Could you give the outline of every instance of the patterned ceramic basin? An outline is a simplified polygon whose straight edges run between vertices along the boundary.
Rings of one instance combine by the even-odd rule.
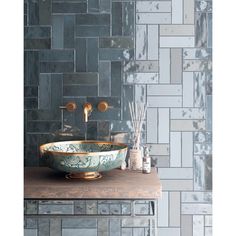
[[[40,146],[41,155],[45,160],[48,166],[51,168],[61,171],[76,175],[77,173],[79,178],[80,177],[79,173],[96,173],[110,170],[119,167],[126,158],[127,150],[127,145],[119,143],[108,142],[100,141],[64,141],[58,142],[48,143]],[[98,174],[94,176],[98,178]]]

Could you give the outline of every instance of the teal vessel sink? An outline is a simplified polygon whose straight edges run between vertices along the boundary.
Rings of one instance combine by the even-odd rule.
[[[101,141],[63,141],[61,142],[56,142],[44,144],[40,146],[40,152],[42,157],[50,168],[68,173],[66,177],[71,179],[76,178],[91,180],[101,178],[101,174],[98,172],[108,171],[121,166],[122,162],[125,161],[126,156],[128,148],[126,144]]]

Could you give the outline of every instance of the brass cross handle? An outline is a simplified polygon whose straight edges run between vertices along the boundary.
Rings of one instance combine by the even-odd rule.
[[[98,107],[97,107],[100,112],[104,112],[108,110],[109,108],[113,108],[112,107],[111,105],[110,107],[106,101],[101,101],[100,103],[99,101]]]

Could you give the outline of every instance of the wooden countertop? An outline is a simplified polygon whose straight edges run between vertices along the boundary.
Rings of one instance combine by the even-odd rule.
[[[100,179],[92,181],[70,180],[65,178],[64,174],[56,172],[46,167],[26,167],[24,171],[25,175],[24,184],[24,195],[25,199],[155,199],[161,197],[161,186],[160,181],[155,169],[153,167],[151,174],[142,174],[141,172],[137,172],[126,170],[124,171],[117,169],[102,173],[103,177]]]

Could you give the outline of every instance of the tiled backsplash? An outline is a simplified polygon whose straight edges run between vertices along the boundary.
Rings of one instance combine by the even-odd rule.
[[[211,235],[211,199],[212,179],[212,75],[211,71],[212,41],[212,2],[204,0],[174,0],[150,1],[104,0],[25,0],[25,166],[40,166],[38,146],[43,143],[58,139],[57,133],[61,128],[61,114],[59,106],[64,105],[69,101],[75,101],[79,108],[74,113],[64,112],[64,125],[80,130],[72,139],[92,139],[109,140],[115,133],[131,131],[130,118],[128,107],[128,101],[148,102],[146,121],[143,131],[142,140],[150,145],[153,164],[158,166],[164,192],[159,207],[158,225],[160,229],[159,235],[206,236]],[[87,101],[91,102],[95,108],[86,125],[83,121],[82,105]],[[97,111],[96,106],[100,100],[106,100],[112,108],[103,113]]]

